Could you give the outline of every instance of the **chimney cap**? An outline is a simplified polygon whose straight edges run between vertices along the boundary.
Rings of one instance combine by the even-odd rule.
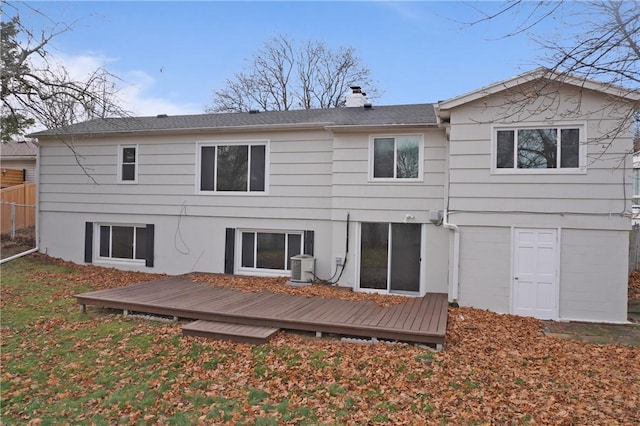
[[[155,117],[160,118],[166,118],[169,116],[166,114],[159,114]]]

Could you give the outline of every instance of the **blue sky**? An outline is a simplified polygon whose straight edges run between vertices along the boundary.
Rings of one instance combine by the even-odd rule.
[[[322,40],[331,47],[353,46],[364,64],[371,69],[373,78],[382,94],[374,103],[384,105],[432,102],[453,97],[534,68],[540,64],[544,52],[524,34],[505,39],[499,37],[512,29],[514,16],[509,16],[486,24],[470,27],[461,23],[476,20],[480,15],[473,9],[495,10],[500,4],[485,2],[378,2],[368,1],[346,2],[312,2],[294,1],[230,2],[208,1],[186,2],[116,2],[28,2],[29,6],[42,12],[50,21],[21,8],[23,23],[35,27],[51,27],[53,22],[75,23],[73,29],[54,39],[52,52],[69,68],[78,72],[96,65],[102,65],[123,80],[123,98],[127,108],[140,115],[199,113],[211,102],[211,90],[222,88],[226,79],[243,70],[252,54],[275,34],[286,34],[295,41]],[[538,27],[537,31],[552,31],[550,27]]]

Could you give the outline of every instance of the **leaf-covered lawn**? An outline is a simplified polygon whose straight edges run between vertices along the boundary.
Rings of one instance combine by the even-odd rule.
[[[30,256],[2,266],[2,337],[1,418],[3,424],[262,424],[529,424],[640,424],[640,347],[589,344],[544,337],[539,321],[466,308],[451,308],[446,349],[438,353],[416,346],[361,345],[282,333],[267,344],[258,346],[180,337],[180,324],[153,322],[103,313],[96,309],[80,315],[73,295],[83,291],[159,278],[155,276],[87,266],[77,266],[39,256]]]

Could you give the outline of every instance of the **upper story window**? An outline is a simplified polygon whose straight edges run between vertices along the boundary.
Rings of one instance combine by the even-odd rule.
[[[379,180],[384,181],[396,180],[409,181],[421,181],[423,173],[423,161],[424,143],[422,135],[399,135],[397,136],[388,136],[372,137],[370,143],[370,160],[369,175],[370,179],[375,181]]]
[[[586,154],[584,144],[581,144],[583,128],[579,126],[553,127],[502,128],[495,130],[493,168],[494,172],[517,172],[531,173],[584,172],[586,168]]]
[[[138,160],[138,145],[129,145],[127,146],[119,146],[118,157],[118,181],[121,183],[137,183],[138,166],[137,168]]]
[[[236,143],[202,144],[199,148],[200,159],[199,164],[199,190],[203,192],[266,192],[267,184],[267,142],[258,143]]]

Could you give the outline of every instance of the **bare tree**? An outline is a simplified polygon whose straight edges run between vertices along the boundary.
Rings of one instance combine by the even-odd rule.
[[[560,83],[568,75],[601,81],[619,90],[621,95],[636,93],[640,92],[640,0],[598,0],[586,2],[577,2],[544,0],[533,2],[522,0],[512,0],[498,5],[498,9],[488,10],[491,5],[483,4],[475,8],[482,17],[467,24],[471,25],[494,24],[497,20],[508,19],[511,25],[502,35],[506,38],[527,33],[543,50],[542,65],[549,70],[546,77]],[[562,27],[559,32],[535,33],[536,28],[552,20]],[[632,113],[626,117],[622,126],[627,126],[638,117]],[[636,102],[635,111],[640,110],[640,103]],[[552,84],[553,90],[558,87]]]
[[[118,104],[117,94],[117,77],[102,68],[98,68],[82,79],[73,78],[69,71],[52,56],[49,50],[54,39],[72,29],[72,25],[56,23],[51,28],[37,31],[23,25],[20,17],[21,7],[26,8],[29,13],[41,13],[24,3],[10,3],[2,1],[3,13],[8,8],[14,13],[13,17],[0,23],[1,41],[2,45],[0,77],[0,90],[2,125],[2,139],[7,140],[16,135],[23,134],[33,125],[37,123],[48,128],[55,128],[94,118],[126,114]]]
[[[351,84],[356,83],[367,88],[371,95],[375,95],[377,91],[372,82],[369,69],[363,66],[352,47],[342,47],[335,51],[328,48],[323,41],[310,41],[298,48],[287,36],[278,35],[264,44],[263,48],[254,54],[249,69],[227,80],[224,88],[213,91],[213,104],[205,109],[209,112],[236,112],[257,109],[265,111],[338,107],[344,104],[343,96]]]
[[[600,138],[594,139],[589,142],[603,147],[588,157],[594,162],[607,152],[609,146],[618,135],[626,133],[633,126],[637,135],[639,125],[640,97],[640,0],[599,0],[584,2],[542,0],[535,2],[512,0],[507,2],[490,4],[482,3],[474,7],[481,16],[476,20],[464,24],[472,26],[489,24],[500,27],[504,26],[504,21],[509,21],[501,38],[527,35],[540,46],[543,53],[538,81],[532,82],[521,89],[506,90],[506,103],[502,106],[506,119],[520,120],[533,115],[554,118],[568,114],[579,116],[582,112],[582,90],[563,103],[558,95],[561,86],[567,82],[579,87],[584,87],[594,80],[605,84],[613,95],[594,112],[603,117],[616,118],[616,126]],[[560,28],[555,32],[547,27],[552,23]],[[625,155],[618,159],[620,166],[624,164]],[[546,158],[541,154],[537,159]]]

